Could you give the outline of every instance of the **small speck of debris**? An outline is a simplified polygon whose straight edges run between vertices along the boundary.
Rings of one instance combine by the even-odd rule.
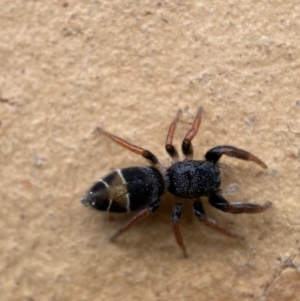
[[[300,108],[300,100],[299,100],[297,101],[296,102],[296,107]]]
[[[64,2],[66,3],[63,3],[63,7],[65,8],[68,7],[69,3],[68,5],[68,2]]]
[[[290,158],[293,159],[297,159],[297,155],[292,152],[290,152],[286,155]]]
[[[64,28],[63,28],[61,32],[62,36],[66,37],[69,36],[73,35],[74,34],[72,30],[70,28],[66,27]]]
[[[2,94],[0,90],[0,101],[1,103],[5,103],[10,105],[14,105],[14,102],[12,101],[13,100],[8,98],[2,97]]]
[[[41,157],[34,152],[33,151],[34,159],[35,159],[34,164],[36,167],[41,167],[46,160],[45,158]]]
[[[163,22],[168,23],[169,23],[167,19],[162,15],[161,18]]]
[[[251,116],[248,118],[244,118],[244,119],[250,130],[252,130],[253,126],[252,127],[253,123],[255,123],[256,119],[257,119],[256,116]]]
[[[277,176],[276,175],[278,171],[279,170],[273,169],[272,169],[270,173],[272,177],[273,176]]]
[[[233,195],[239,193],[239,191],[240,189],[238,184],[236,183],[230,183],[230,184],[225,187],[225,188],[220,191],[221,195]]]

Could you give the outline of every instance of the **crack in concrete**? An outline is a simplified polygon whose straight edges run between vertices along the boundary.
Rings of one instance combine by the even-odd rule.
[[[296,255],[290,256],[289,258],[282,262],[280,257],[277,259],[280,261],[280,265],[278,271],[275,272],[275,274],[269,284],[266,285],[264,289],[263,293],[260,298],[262,301],[266,300],[266,292],[281,275],[284,270],[288,268],[290,268],[294,269],[299,272],[300,272],[300,266],[296,266],[293,262],[293,261],[298,254]]]

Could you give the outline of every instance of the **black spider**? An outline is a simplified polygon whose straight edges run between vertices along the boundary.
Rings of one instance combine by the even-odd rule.
[[[145,166],[131,167],[117,170],[95,183],[90,189],[85,197],[81,199],[83,205],[110,212],[124,212],[136,210],[140,210],[121,227],[110,239],[114,239],[134,224],[145,218],[157,209],[160,204],[160,198],[166,190],[173,194],[176,201],[172,212],[172,225],[178,245],[181,247],[185,257],[187,257],[186,249],[180,232],[179,223],[183,203],[185,199],[192,199],[194,212],[198,219],[205,225],[231,237],[243,238],[220,226],[215,220],[206,216],[200,198],[202,196],[207,196],[210,204],[219,210],[235,214],[242,213],[259,213],[272,206],[269,201],[262,205],[250,203],[230,203],[220,195],[220,186],[221,182],[218,162],[222,154],[233,157],[254,162],[267,169],[267,165],[251,153],[233,146],[225,145],[214,147],[207,152],[204,160],[193,160],[193,150],[191,142],[197,133],[200,125],[202,108],[199,109],[191,127],[182,142],[182,151],[185,157],[184,161],[179,161],[178,153],[172,143],[175,129],[181,114],[180,109],[169,128],[165,147],[172,160],[172,164],[168,169],[161,165],[155,155],[149,151],[134,145],[118,137],[107,132],[101,128],[96,129],[101,132],[118,144],[139,155],[149,160],[152,166]]]

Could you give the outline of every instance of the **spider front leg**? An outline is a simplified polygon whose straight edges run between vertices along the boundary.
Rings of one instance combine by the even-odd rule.
[[[241,236],[230,231],[225,228],[221,227],[216,221],[206,216],[205,212],[204,210],[200,199],[198,199],[194,202],[193,207],[194,213],[201,222],[208,227],[212,228],[212,229],[216,230],[225,235],[234,238],[236,238],[244,240],[244,237]]]
[[[182,111],[180,110],[178,110],[177,114],[174,120],[170,125],[166,140],[165,147],[166,150],[172,159],[172,162],[174,162],[178,161],[179,158],[178,153],[176,149],[173,145],[172,142],[173,142],[173,138],[176,127],[177,124],[182,113]]]
[[[188,159],[192,159],[193,155],[193,149],[191,141],[196,135],[198,131],[201,121],[201,114],[204,108],[200,107],[196,115],[191,128],[188,132],[183,140],[182,145],[182,151],[186,158]]]
[[[111,236],[110,240],[112,241],[114,240],[133,225],[137,222],[142,220],[149,216],[152,213],[157,210],[160,204],[160,200],[156,200],[158,201],[153,202],[146,207],[145,209],[141,210],[138,212],[131,218],[125,222],[123,226],[115,233]]]
[[[262,161],[258,158],[249,152],[246,151],[235,147],[234,146],[222,145],[223,146],[218,146],[211,149],[207,152],[205,156],[206,160],[211,161],[216,164],[220,158],[223,154],[228,156],[233,157],[244,160],[251,161],[255,162],[263,168],[266,169],[267,165]]]
[[[185,258],[189,257],[188,256],[186,250],[186,248],[183,242],[182,236],[180,230],[179,223],[182,210],[182,204],[180,203],[176,203],[173,209],[172,216],[172,227],[175,234],[175,236],[177,243],[182,250]]]
[[[230,213],[234,214],[247,213],[259,213],[264,211],[270,207],[272,203],[269,201],[262,205],[250,203],[239,203],[241,202],[234,203],[230,203],[224,198],[220,195],[216,194],[214,194],[209,197],[209,203],[214,207],[221,211]]]

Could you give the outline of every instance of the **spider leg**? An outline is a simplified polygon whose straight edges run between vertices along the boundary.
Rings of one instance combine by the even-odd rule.
[[[172,227],[175,234],[175,236],[177,243],[182,250],[185,258],[187,258],[188,257],[185,246],[183,242],[182,236],[180,230],[179,223],[182,210],[182,204],[177,202],[173,208],[172,217]]]
[[[176,117],[170,125],[166,140],[165,147],[165,148],[167,152],[170,156],[171,157],[173,162],[176,161],[178,161],[179,158],[178,153],[176,149],[173,145],[172,143],[174,134],[176,127],[177,124],[182,113],[182,111],[180,110],[178,110]]]
[[[251,161],[255,162],[263,168],[266,169],[267,165],[262,161],[258,158],[249,152],[246,151],[235,147],[234,146],[222,145],[223,146],[218,146],[211,149],[207,152],[205,156],[206,160],[211,161],[216,164],[220,158],[223,154],[228,156],[233,157],[244,160]]]
[[[182,145],[182,151],[186,158],[191,159],[192,159],[193,155],[193,149],[191,141],[194,138],[198,131],[201,121],[201,114],[204,108],[200,107],[195,117],[191,128],[188,132],[183,140]]]
[[[206,216],[205,212],[204,210],[200,199],[198,199],[194,202],[193,207],[194,213],[201,222],[205,225],[215,230],[216,230],[225,235],[234,238],[236,238],[244,240],[244,237],[241,236],[230,231],[225,228],[221,227],[216,221]]]
[[[157,210],[160,204],[160,200],[156,200],[158,201],[153,202],[146,207],[145,209],[141,210],[128,220],[120,227],[118,231],[117,231],[111,236],[110,240],[112,241],[114,240],[133,225],[137,222],[144,219],[150,215],[152,213]]]
[[[160,169],[162,167],[161,166],[156,156],[148,150],[142,148],[128,142],[121,138],[110,133],[106,131],[100,127],[96,127],[95,131],[103,133],[106,136],[112,140],[116,143],[131,151],[132,152],[142,156],[148,160],[155,166]]]
[[[250,203],[239,203],[241,202],[235,203],[230,203],[224,198],[220,195],[216,194],[214,194],[209,197],[209,203],[214,207],[221,211],[230,213],[234,214],[247,213],[259,213],[264,211],[270,207],[272,203],[269,201],[262,205]]]

